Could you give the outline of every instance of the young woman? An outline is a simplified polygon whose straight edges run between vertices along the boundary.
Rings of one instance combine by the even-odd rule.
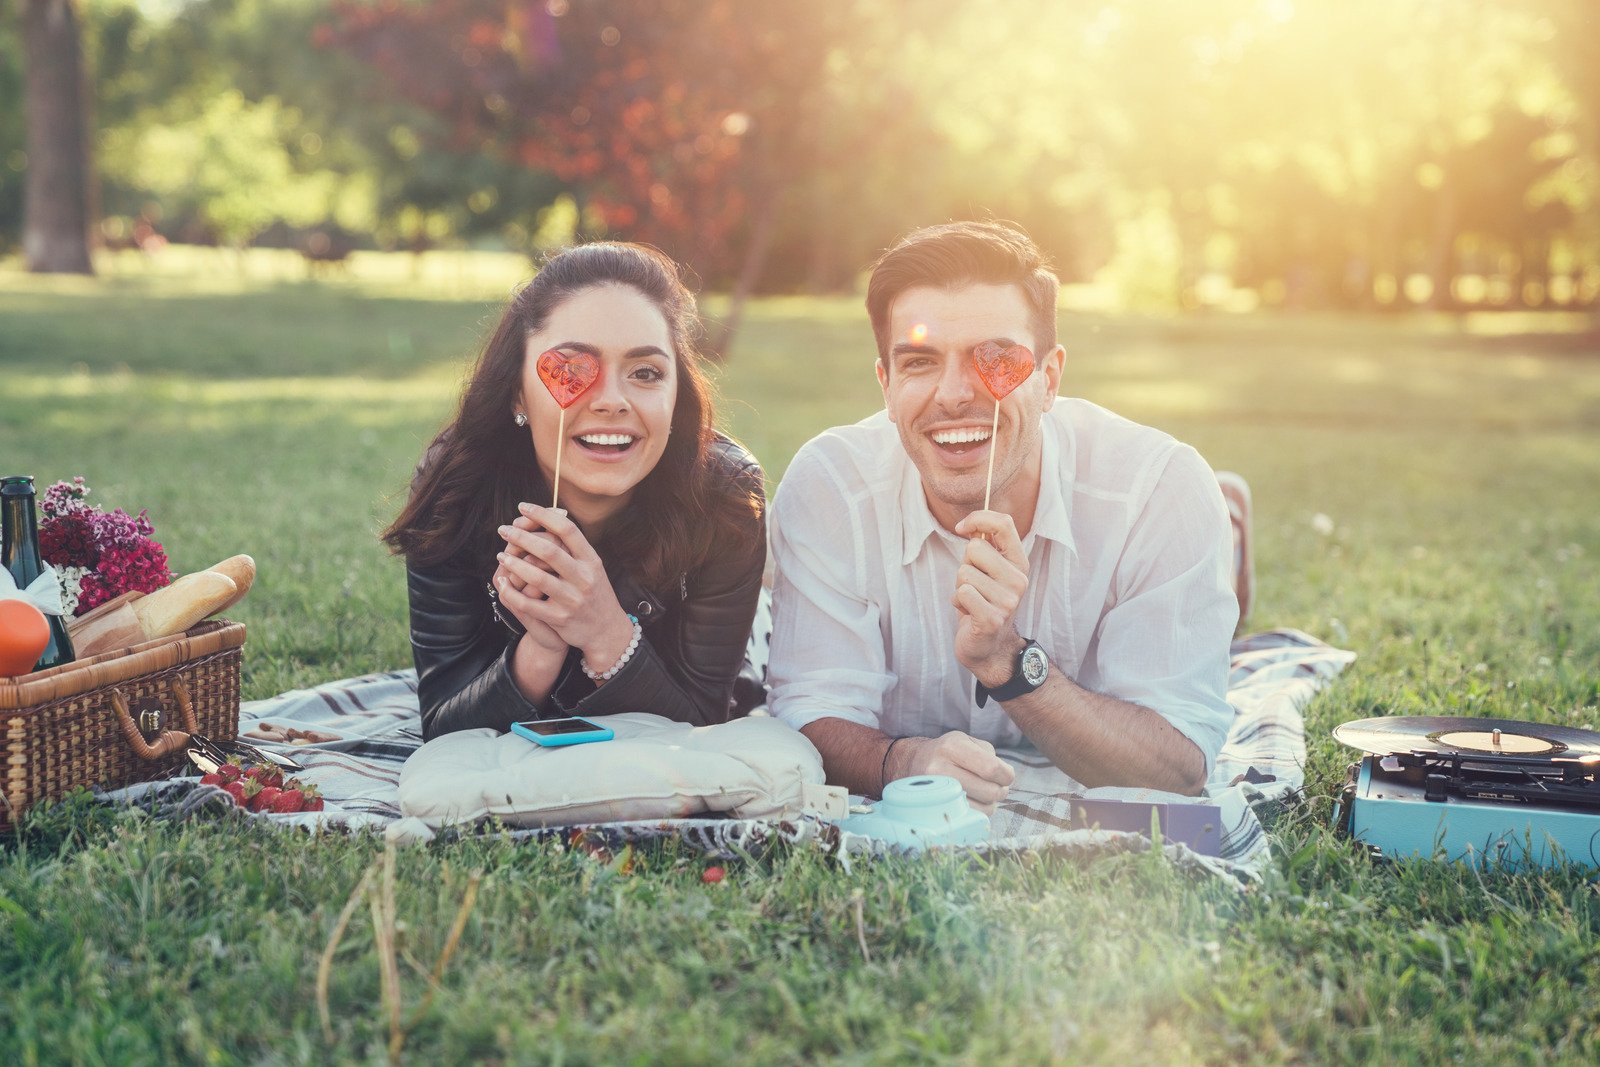
[[[456,418],[437,435],[420,462],[408,502],[383,539],[407,560],[412,641],[425,737],[543,717],[649,712],[696,724],[722,723],[738,712],[732,695],[755,613],[765,559],[762,472],[749,452],[714,430],[711,399],[692,344],[698,322],[695,304],[671,260],[653,248],[598,242],[556,254],[512,299],[468,382]],[[557,360],[593,356],[600,374],[564,414],[539,377],[537,361],[548,352]],[[559,511],[550,508],[559,448]]]

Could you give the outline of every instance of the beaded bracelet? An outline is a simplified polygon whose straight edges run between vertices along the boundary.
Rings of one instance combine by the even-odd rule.
[[[580,660],[580,666],[586,676],[598,684],[610,680],[628,663],[639,646],[642,636],[642,628],[636,616],[630,613],[628,617],[633,627],[632,639],[615,664],[608,671],[598,672],[592,670],[585,659]]]

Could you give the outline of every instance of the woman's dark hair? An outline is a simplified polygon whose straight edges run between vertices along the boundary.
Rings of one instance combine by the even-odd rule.
[[[516,516],[519,502],[547,503],[551,491],[537,463],[530,433],[513,422],[513,403],[521,387],[528,335],[541,329],[556,306],[573,295],[599,285],[631,287],[657,305],[669,328],[677,363],[677,391],[668,444],[654,469],[641,481],[629,503],[606,527],[603,553],[627,560],[627,570],[648,588],[661,591],[704,560],[722,528],[750,530],[749,518],[761,505],[742,482],[732,488],[718,482],[733,476],[714,467],[710,447],[714,437],[712,395],[693,344],[699,323],[695,302],[672,260],[657,249],[634,243],[585,244],[556,253],[512,298],[465,387],[456,417],[433,439],[415,476],[407,504],[381,538],[416,567],[464,565],[489,573],[500,544],[496,529]]]

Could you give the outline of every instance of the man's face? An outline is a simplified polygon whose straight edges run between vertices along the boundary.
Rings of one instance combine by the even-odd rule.
[[[917,467],[932,513],[947,528],[983,504],[987,468],[994,449],[993,510],[1008,510],[1012,500],[1031,506],[1038,489],[1041,414],[1054,404],[1065,353],[1059,345],[1047,353],[1038,353],[1027,305],[1019,286],[975,284],[953,289],[918,287],[903,291],[889,307],[890,353],[876,365],[888,415],[896,425],[904,448]],[[977,373],[972,355],[974,347],[985,341],[1023,345],[1039,357],[1036,371],[1000,403],[998,430],[993,433],[996,403]]]

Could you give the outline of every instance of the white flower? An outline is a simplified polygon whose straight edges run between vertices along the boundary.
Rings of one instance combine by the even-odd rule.
[[[1336,528],[1331,516],[1318,512],[1311,518],[1311,525],[1316,532],[1324,536],[1331,536]]]
[[[88,567],[57,567],[56,571],[61,585],[63,605],[66,617],[74,615],[80,596],[82,583],[88,572]]]

